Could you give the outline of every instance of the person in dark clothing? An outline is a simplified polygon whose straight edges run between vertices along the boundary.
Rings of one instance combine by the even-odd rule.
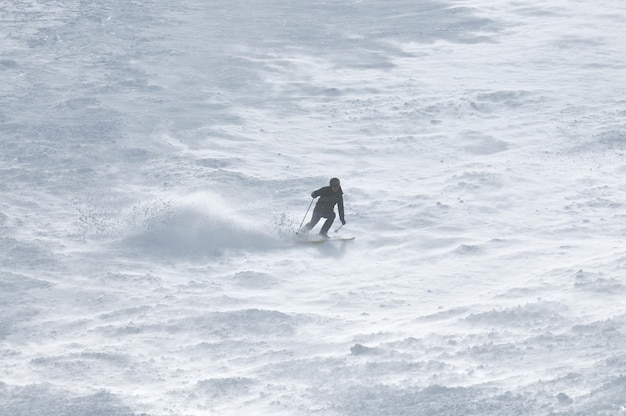
[[[338,205],[339,218],[344,226],[346,223],[344,214],[343,194],[338,177],[330,179],[330,186],[323,187],[311,193],[311,197],[315,198],[319,197],[313,212],[311,221],[305,225],[305,230],[310,231],[322,218],[326,219],[319,233],[322,236],[328,238],[327,233],[336,217],[334,210],[335,205]]]

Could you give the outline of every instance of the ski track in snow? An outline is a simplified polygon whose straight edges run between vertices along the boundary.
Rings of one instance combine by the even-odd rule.
[[[624,182],[626,76],[626,10],[619,0],[585,2],[439,1],[272,1],[102,2],[15,0],[1,7],[0,127],[0,416],[33,415],[430,415],[626,415],[626,314]],[[292,242],[314,191],[333,175],[342,178],[348,223],[337,235],[357,235],[354,241],[297,246]]]

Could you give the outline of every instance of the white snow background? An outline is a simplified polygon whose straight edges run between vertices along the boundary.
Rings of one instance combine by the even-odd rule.
[[[626,6],[622,0],[293,0],[4,0],[0,2],[0,408],[1,416],[262,415],[388,416],[626,415],[626,160]],[[341,178],[348,222],[335,236],[356,236],[356,241],[303,245],[292,241],[316,190],[334,176]]]

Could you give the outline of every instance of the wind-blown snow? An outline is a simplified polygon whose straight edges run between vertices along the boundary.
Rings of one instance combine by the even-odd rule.
[[[2,55],[0,59],[0,245],[0,416],[258,415],[400,416],[515,415],[618,415],[626,413],[626,314],[624,180],[626,77],[626,10],[619,0],[594,2],[436,1],[213,1],[157,2],[16,0],[0,6]],[[310,193],[336,176],[342,179],[347,223],[335,236],[357,236],[354,241],[296,245],[293,238],[311,202]]]

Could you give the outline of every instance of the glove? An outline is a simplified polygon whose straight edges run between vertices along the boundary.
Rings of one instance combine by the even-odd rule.
[[[313,198],[317,197],[315,196],[315,192],[312,192],[311,195],[312,199]]]
[[[341,221],[342,225],[345,225],[346,223],[345,219],[342,219]]]

